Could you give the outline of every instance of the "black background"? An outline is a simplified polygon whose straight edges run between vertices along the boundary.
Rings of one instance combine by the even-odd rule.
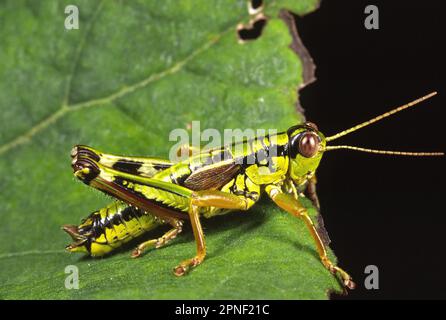
[[[415,151],[446,151],[444,140],[445,88],[443,61],[445,57],[442,46],[445,40],[445,26],[446,12],[439,1],[323,1],[318,11],[297,19],[298,32],[317,66],[316,73],[317,80],[300,91],[300,99],[308,120],[316,123],[325,135],[331,135],[433,91],[438,91],[439,95],[411,109],[332,142],[332,144],[347,144],[380,149]],[[318,170],[318,191],[325,223],[332,240],[331,246],[339,260],[340,266],[350,272],[359,287],[344,297],[334,296],[335,299],[365,299],[446,298],[445,228],[446,224],[444,200],[445,196],[445,158],[421,158],[378,155],[343,150],[330,152],[325,155]],[[364,289],[364,268],[371,263],[379,268],[379,290]],[[379,8],[379,30],[366,30],[364,26],[365,8],[370,3]]]

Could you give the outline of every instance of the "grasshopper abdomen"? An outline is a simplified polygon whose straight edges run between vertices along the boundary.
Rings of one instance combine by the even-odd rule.
[[[67,250],[74,252],[86,252],[93,256],[102,256],[121,246],[123,244],[162,224],[162,221],[153,215],[119,201],[115,201],[110,205],[92,213],[88,217],[83,220],[79,226],[71,225],[66,225],[62,228],[73,238],[74,242],[67,246]]]

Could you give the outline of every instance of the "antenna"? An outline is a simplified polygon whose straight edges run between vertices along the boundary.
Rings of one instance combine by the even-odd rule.
[[[394,155],[403,156],[444,156],[444,152],[411,152],[399,151],[381,150],[365,148],[353,146],[343,145],[339,145],[337,146],[326,146],[324,151],[329,151],[333,150],[346,149],[358,151],[363,152],[378,154]]]
[[[435,91],[428,94],[409,103],[401,106],[367,121],[348,129],[340,132],[332,136],[327,137],[326,140],[327,142],[332,141],[350,133],[372,124],[390,116],[396,113],[411,107],[415,105],[436,95],[438,93]]]

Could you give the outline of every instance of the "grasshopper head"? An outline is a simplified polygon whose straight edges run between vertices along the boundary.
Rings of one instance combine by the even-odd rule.
[[[292,127],[287,131],[289,142],[288,142],[290,162],[289,170],[291,178],[297,183],[299,184],[313,175],[319,164],[326,144],[324,135],[318,131],[317,127],[314,123],[306,122],[304,124]]]
[[[318,166],[324,152],[332,150],[346,149],[376,154],[404,156],[444,156],[444,152],[413,152],[401,151],[381,150],[345,145],[326,146],[327,143],[365,127],[415,105],[437,94],[435,91],[431,93],[369,120],[331,136],[325,137],[317,128],[315,124],[308,122],[292,127],[287,131],[288,137],[288,145],[290,161],[289,170],[291,178],[299,185],[306,180],[312,177]]]

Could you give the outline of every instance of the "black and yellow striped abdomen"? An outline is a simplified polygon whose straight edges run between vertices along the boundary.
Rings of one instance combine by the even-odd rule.
[[[87,252],[92,256],[101,256],[119,247],[123,244],[162,224],[160,220],[153,215],[119,201],[116,201],[108,206],[92,213],[78,226],[65,226],[64,228],[72,237],[76,241],[67,247],[68,250],[74,252]]]

